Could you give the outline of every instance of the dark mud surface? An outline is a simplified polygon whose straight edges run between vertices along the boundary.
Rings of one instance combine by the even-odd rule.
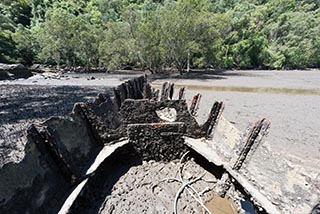
[[[221,187],[219,180],[194,161],[192,159],[182,164],[177,160],[168,163],[149,161],[137,166],[131,167],[128,172],[119,179],[112,188],[111,194],[106,197],[100,209],[100,213],[104,214],[115,213],[167,213],[173,213],[174,209],[175,196],[183,184],[183,182],[190,182],[203,174],[203,177],[190,185],[193,189],[187,188],[188,191],[182,191],[179,199],[176,204],[178,213],[207,213],[200,204],[199,201],[202,201],[202,204],[206,204],[214,197],[214,193]],[[212,206],[208,206],[211,213],[222,213],[226,214],[235,213],[241,210],[240,205],[240,200],[236,199],[242,194],[232,189],[227,193],[225,204],[220,203],[218,207],[213,201]],[[195,190],[200,194],[196,195],[192,190]],[[229,197],[233,198],[228,201]]]
[[[111,88],[100,86],[91,87],[81,86],[50,86],[28,85],[0,85],[0,166],[9,161],[17,162],[23,157],[23,153],[25,142],[25,132],[31,123],[40,122],[52,116],[65,116],[71,113],[74,103],[77,102],[85,101],[96,96],[100,92],[108,91]]]

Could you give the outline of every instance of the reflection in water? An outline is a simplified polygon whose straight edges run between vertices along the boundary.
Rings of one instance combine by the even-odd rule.
[[[224,86],[213,86],[195,85],[175,84],[175,86],[180,87],[186,87],[187,89],[196,90],[218,91],[224,91],[241,92],[262,93],[286,94],[296,94],[315,95],[320,95],[320,90],[312,89],[302,89],[282,88],[278,88],[258,87],[244,87]],[[156,88],[160,88],[162,84],[155,83],[157,84],[152,84],[152,86]]]
[[[244,211],[245,211],[244,214],[256,214],[255,208],[254,207],[252,203],[248,200],[244,201],[241,201],[241,206]]]

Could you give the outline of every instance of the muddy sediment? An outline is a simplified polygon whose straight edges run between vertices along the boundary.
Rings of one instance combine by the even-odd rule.
[[[178,160],[172,161],[168,163],[162,162],[156,162],[152,161],[144,162],[138,166],[131,167],[126,174],[121,177],[114,185],[110,194],[106,197],[104,202],[101,207],[100,212],[104,214],[115,213],[173,213],[174,209],[175,198],[177,193],[183,184],[183,182],[188,182],[202,175],[202,178],[190,185],[199,193],[200,199],[192,189],[187,188],[182,192],[176,205],[179,213],[206,213],[204,209],[197,200],[203,201],[203,204],[210,203],[213,198],[218,198],[214,191],[219,188],[219,182],[217,178],[203,168],[193,160],[190,160],[182,163]],[[234,195],[225,197],[233,212],[229,212],[229,214],[236,213],[240,206],[240,202],[236,200],[236,204],[232,199],[227,199],[229,197],[235,198],[235,195],[239,197],[240,193],[233,193]],[[220,211],[227,211],[226,205],[222,204],[209,207],[211,213],[216,213]]]
[[[157,79],[152,83],[156,85],[167,80],[173,82],[178,86],[185,86],[187,91],[187,101],[191,102],[193,96],[200,92],[202,95],[202,99],[197,120],[202,121],[206,119],[207,112],[209,108],[210,100],[222,100],[226,105],[224,116],[229,120],[241,131],[245,130],[250,122],[253,122],[262,117],[270,119],[272,123],[272,130],[268,136],[268,141],[272,149],[279,152],[283,152],[285,156],[299,159],[307,165],[311,164],[320,159],[320,136],[318,131],[320,128],[320,123],[315,119],[320,113],[318,105],[320,102],[320,89],[319,85],[320,77],[320,70],[302,71],[223,71],[214,73],[207,72],[191,73],[181,77],[177,76],[168,76]]]
[[[24,155],[24,148],[26,141],[25,137],[27,128],[33,123],[37,123],[54,116],[65,116],[70,114],[75,102],[86,101],[91,98],[93,98],[100,92],[111,90],[107,87],[92,87],[66,86],[43,86],[21,85],[0,85],[0,167],[8,162],[19,162]]]
[[[244,127],[245,121],[254,121],[262,116],[268,116],[276,127],[275,131],[277,138],[271,137],[271,142],[262,146],[256,153],[254,160],[248,167],[249,171],[241,170],[250,182],[282,211],[287,212],[291,210],[303,210],[301,206],[297,205],[297,200],[306,201],[308,196],[301,194],[310,190],[319,191],[315,180],[319,173],[316,169],[317,163],[317,135],[303,129],[302,137],[299,129],[303,128],[306,124],[310,125],[309,129],[314,129],[318,127],[311,118],[315,115],[316,109],[313,103],[317,101],[319,96],[315,94],[303,94],[301,89],[298,94],[287,94],[282,90],[280,94],[272,92],[251,92],[241,91],[231,92],[227,90],[214,92],[203,89],[204,97],[206,101],[213,93],[217,96],[224,94],[233,97],[225,99],[228,109],[226,114],[228,119],[231,119],[236,126]],[[1,114],[0,128],[3,136],[0,136],[1,156],[2,163],[19,161],[23,155],[24,142],[23,135],[28,123],[37,121],[53,115],[65,115],[70,112],[74,102],[87,99],[87,92],[82,92],[87,87],[75,87],[29,86],[11,86],[7,85],[0,88],[4,92],[1,98],[0,114]],[[151,169],[147,164],[161,164],[156,162],[141,162],[147,158],[140,154],[146,154],[145,151],[140,151],[137,147],[133,150],[132,159],[128,156],[127,162],[131,167],[124,167],[124,171],[106,189],[110,192],[101,194],[97,199],[100,203],[90,203],[96,201],[95,197],[87,200],[91,193],[95,196],[97,191],[86,190],[82,194],[86,199],[88,207],[93,206],[94,211],[99,209],[99,204],[105,200],[103,204],[109,203],[107,199],[113,191],[117,192],[118,188],[113,189],[122,178],[130,180],[135,174],[140,174],[135,169],[142,172],[141,178],[148,177],[148,172],[142,173]],[[172,161],[186,151],[183,147],[172,156],[162,152],[160,147],[149,148],[158,156],[159,160],[163,159],[162,154],[169,158],[167,164],[176,165],[177,161]],[[208,115],[203,109],[208,111],[212,102],[203,101],[198,115],[201,122],[203,115]],[[297,189],[289,185],[281,186],[289,182],[304,184],[299,195]],[[276,170],[280,174],[289,171],[285,176],[288,182],[284,180],[275,173],[262,174],[264,170],[268,172]],[[305,101],[293,105],[296,101],[292,97],[304,100],[314,99],[308,106],[303,105]],[[268,161],[270,151],[269,146],[278,150],[278,154],[273,154],[272,159]],[[287,136],[290,132],[293,138],[286,146],[283,141],[289,140]],[[81,206],[75,206],[84,201],[80,198],[73,208],[81,210]],[[110,212],[117,212],[113,205],[108,206]],[[278,164],[279,169],[271,169],[267,168]],[[268,111],[261,113],[252,112],[260,109]],[[97,93],[93,91],[102,88],[97,87],[92,90],[94,97]],[[170,136],[170,133],[160,133],[164,137]],[[128,185],[129,181],[124,181],[119,185]],[[141,134],[144,130],[136,132],[133,136]],[[102,176],[95,175],[98,180],[109,174]],[[120,165],[114,165],[115,169],[121,169]],[[194,206],[190,212],[195,211],[198,205]],[[299,147],[301,137],[305,140]],[[205,80],[200,80],[205,85],[209,83]],[[318,89],[309,88],[306,90],[317,91]],[[91,179],[93,187],[95,184],[95,179]],[[138,184],[142,188],[149,185]],[[282,193],[289,197],[281,198]],[[149,147],[147,140],[143,145]],[[251,105],[242,105],[242,101]],[[192,88],[188,95],[192,96]],[[275,188],[279,185],[279,193]],[[97,188],[97,190],[105,190],[105,188]],[[276,105],[272,102],[267,100],[276,101]],[[114,203],[124,203],[125,208],[126,202],[118,202]],[[80,95],[74,91],[81,91]],[[303,116],[302,112],[309,112]],[[291,133],[295,129],[298,133]],[[187,96],[188,102],[192,99]],[[111,196],[110,200],[117,199]],[[60,97],[64,97],[62,103]],[[292,155],[296,159],[291,160]],[[133,196],[129,194],[128,199]],[[213,200],[208,199],[208,203]],[[218,190],[212,192],[219,192]]]

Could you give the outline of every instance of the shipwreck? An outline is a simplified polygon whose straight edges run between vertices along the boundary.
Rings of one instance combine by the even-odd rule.
[[[290,168],[278,169],[281,160],[264,148],[263,144],[270,127],[270,121],[264,117],[242,133],[223,117],[224,102],[213,101],[206,123],[199,124],[195,118],[201,101],[201,94],[195,95],[189,107],[185,98],[185,87],[175,91],[174,84],[165,82],[160,90],[152,87],[145,75],[125,82],[114,88],[113,95],[100,93],[93,102],[75,103],[71,116],[53,117],[41,123],[32,125],[27,132],[27,140],[24,159],[19,163],[8,163],[0,169],[0,213],[220,213],[244,213],[247,206],[251,207],[252,213],[319,213],[319,209],[316,205],[319,200],[320,181],[313,181],[312,186],[306,187],[304,181],[290,177],[296,171]],[[255,165],[255,160],[264,160],[268,166],[269,171],[259,171]],[[269,178],[275,178],[279,185],[268,189]],[[220,203],[227,204],[223,209],[216,205]]]

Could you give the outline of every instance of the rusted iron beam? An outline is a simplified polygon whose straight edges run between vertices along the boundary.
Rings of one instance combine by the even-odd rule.
[[[89,130],[93,137],[95,142],[99,145],[103,145],[107,143],[111,142],[120,138],[125,134],[125,130],[112,129],[108,128],[99,118],[88,104],[82,103],[77,103],[74,108],[73,112],[80,115],[80,116],[85,122]]]
[[[185,87],[182,87],[181,89],[180,87],[178,99],[181,100],[185,98]]]
[[[190,111],[189,109],[191,115],[194,116],[196,116],[197,112],[199,108],[200,101],[202,96],[199,92],[198,94],[193,97],[192,102],[190,107]]]
[[[166,83],[163,83],[161,92],[161,96],[160,100],[163,101],[168,100],[169,94],[170,83],[168,82],[164,82]]]
[[[28,134],[33,138],[36,145],[38,149],[42,154],[49,153],[49,154],[53,161],[55,163],[59,170],[66,180],[72,184],[76,183],[77,177],[73,171],[72,171],[70,166],[67,162],[61,151],[58,147],[57,143],[54,138],[46,128],[42,127],[42,130],[40,131],[32,124],[30,128],[28,130]]]
[[[216,101],[213,105],[209,114],[208,120],[205,123],[202,128],[205,133],[206,137],[209,137],[212,133],[218,122],[223,112],[224,108],[224,104],[225,103]]]
[[[119,110],[121,105],[121,99],[119,89],[115,87],[113,90],[114,94],[114,102],[116,105],[117,110]]]
[[[132,99],[134,99],[136,94],[135,93],[136,89],[135,91],[134,82],[131,78],[131,80],[128,80],[125,85],[126,85],[127,94],[127,98]]]
[[[90,133],[94,139],[94,142],[101,145],[102,143],[99,137],[96,133],[93,126],[92,127],[92,122],[96,119],[91,117],[89,112],[87,108],[86,109],[86,104],[82,103],[77,103],[74,105],[73,114],[78,114],[84,121],[86,125],[87,126]]]
[[[150,84],[145,84],[143,91],[143,98],[146,99],[151,99],[153,95],[152,88]]]
[[[158,89],[154,89],[153,92],[153,99],[157,101],[159,100],[160,94],[160,90]]]
[[[244,145],[242,149],[238,158],[233,167],[234,170],[240,170],[240,169],[243,165],[249,153],[254,151],[257,147],[261,141],[262,137],[266,135],[271,124],[269,120],[265,118],[260,121],[256,122],[249,133],[248,137],[243,140]]]
[[[174,92],[174,83],[171,83],[169,86],[169,98],[172,100]]]
[[[124,101],[127,99],[141,99],[145,97],[143,95],[144,89],[145,84],[146,86],[147,80],[145,76],[141,76],[141,77],[133,79],[125,82],[118,86],[114,88],[114,92],[115,102],[117,105],[119,110]]]

